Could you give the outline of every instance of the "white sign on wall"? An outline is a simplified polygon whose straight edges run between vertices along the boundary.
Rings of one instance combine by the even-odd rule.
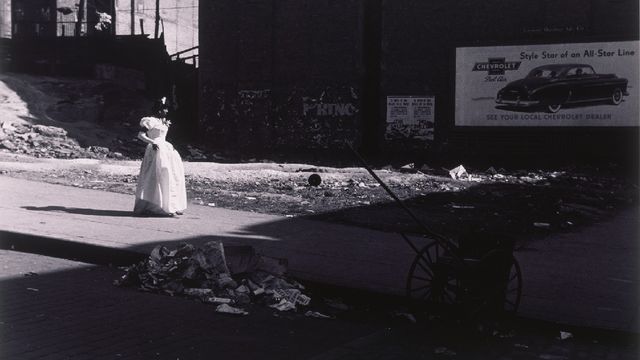
[[[455,125],[460,126],[638,126],[640,81],[639,42],[635,41],[619,42],[480,47],[461,47],[456,50]]]
[[[435,98],[432,96],[387,96],[386,128],[385,135],[386,139],[400,139],[409,138],[421,140],[433,140]]]

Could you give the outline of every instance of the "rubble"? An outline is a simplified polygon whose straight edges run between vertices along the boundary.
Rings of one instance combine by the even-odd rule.
[[[196,147],[191,145],[187,145],[186,148],[186,153],[182,156],[187,160],[194,161],[198,161],[207,160],[207,156],[204,151]]]
[[[307,310],[304,315],[307,317],[311,317],[323,319],[333,319],[333,317],[316,311]]]
[[[457,180],[470,177],[469,176],[469,175],[464,167],[465,166],[460,165],[452,169],[448,172],[452,179],[456,179]]]
[[[560,331],[560,334],[559,339],[562,340],[566,340],[572,338],[573,338],[573,334],[570,332]]]
[[[32,128],[34,131],[44,136],[53,137],[63,137],[67,136],[67,131],[59,127],[40,125],[33,125]]]
[[[220,313],[224,313],[238,315],[246,315],[250,314],[248,312],[236,307],[231,306],[227,304],[221,304],[217,306],[215,311]]]
[[[286,261],[258,255],[251,246],[234,246],[225,248],[221,242],[212,241],[199,248],[185,242],[173,250],[161,245],[154,247],[148,259],[127,268],[123,277],[113,283],[117,286],[137,286],[140,290],[190,297],[206,303],[218,305],[215,311],[229,314],[244,315],[248,314],[245,307],[254,303],[266,304],[279,311],[294,311],[310,305],[312,299],[303,292],[304,286],[286,276]]]
[[[136,140],[130,140],[130,145],[126,146],[122,144],[118,145],[120,151],[112,151],[109,147],[103,146],[92,145],[85,147],[81,146],[79,142],[68,134],[67,130],[59,127],[36,124],[12,124],[5,121],[2,126],[0,149],[5,149],[11,152],[28,155],[36,157],[59,158],[65,159],[80,158],[101,159],[105,158],[124,159],[139,156],[132,153],[130,149],[141,148],[136,142]],[[124,155],[122,151],[128,154]]]

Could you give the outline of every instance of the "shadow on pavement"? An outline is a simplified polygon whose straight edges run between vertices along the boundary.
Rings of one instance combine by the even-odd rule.
[[[575,231],[584,226],[612,218],[622,210],[639,203],[638,192],[633,186],[606,182],[590,184],[576,182],[571,179],[560,178],[531,184],[503,183],[478,183],[459,191],[445,191],[428,193],[404,200],[405,205],[431,230],[452,238],[457,238],[462,234],[482,229],[494,232],[498,231],[523,238],[560,232]],[[304,218],[334,222],[391,232],[421,234],[422,230],[395,202],[385,202],[351,207],[329,212],[305,216]],[[547,224],[536,228],[535,223]]]
[[[41,236],[5,231],[0,231],[0,249],[36,254],[52,257],[82,262],[91,264],[123,266],[130,265],[146,258],[147,254],[128,250],[123,250],[114,248],[71,241]]]
[[[519,320],[509,331],[493,336],[480,336],[472,329],[439,320],[416,324],[391,318],[388,314],[368,313],[357,319],[341,316],[333,320],[325,320],[278,312],[259,305],[251,306],[249,317],[234,317],[215,313],[213,306],[180,297],[139,292],[128,288],[118,288],[111,285],[122,273],[113,268],[81,264],[29,254],[1,250],[0,260],[4,270],[0,280],[0,293],[11,295],[0,297],[0,357],[10,359],[58,358],[205,359],[305,359],[322,360],[355,359],[423,359],[442,358],[503,360],[521,358],[563,359],[580,358],[611,358],[630,360],[637,358],[638,339],[630,334],[597,331]],[[565,340],[559,339],[561,329],[572,337]],[[3,238],[17,235],[2,233]]]
[[[105,209],[78,208],[59,206],[46,206],[42,207],[30,206],[23,206],[24,209],[32,211],[41,211],[62,212],[74,214],[97,216],[125,217],[135,217],[134,213],[131,211],[109,210]]]
[[[34,359],[40,357],[55,359],[77,358],[84,359],[108,358],[113,359],[298,359],[309,358],[355,339],[381,330],[380,325],[364,322],[313,319],[303,317],[276,317],[270,309],[256,305],[247,317],[236,317],[215,313],[215,307],[181,297],[145,293],[128,288],[116,288],[111,283],[123,274],[112,268],[75,263],[36,255],[0,250],[0,261],[4,269],[0,282],[0,351],[1,359]]]

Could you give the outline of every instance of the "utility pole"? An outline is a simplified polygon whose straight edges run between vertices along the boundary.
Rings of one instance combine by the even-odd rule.
[[[116,0],[111,0],[110,6],[110,10],[112,18],[112,23],[110,28],[112,36],[113,35],[117,35],[117,13]]]
[[[77,37],[81,36],[82,26],[84,20],[85,6],[85,0],[79,0],[79,5],[77,17],[77,21],[75,25],[75,36]]]
[[[160,0],[156,0],[155,5],[155,33],[154,33],[156,40],[159,36],[159,31],[160,11]]]
[[[130,29],[131,35],[134,35],[135,33],[135,25],[136,27],[135,18],[135,0],[131,0],[130,3]]]

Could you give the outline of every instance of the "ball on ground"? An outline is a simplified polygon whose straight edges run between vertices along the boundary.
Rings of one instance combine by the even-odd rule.
[[[314,173],[309,176],[308,181],[309,185],[314,186],[319,186],[321,183],[321,178],[319,175]]]

